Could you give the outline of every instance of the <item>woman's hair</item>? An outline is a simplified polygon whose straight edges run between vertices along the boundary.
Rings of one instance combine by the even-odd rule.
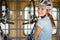
[[[56,27],[54,20],[51,14],[49,13],[48,12],[48,17],[49,17],[53,27]]]

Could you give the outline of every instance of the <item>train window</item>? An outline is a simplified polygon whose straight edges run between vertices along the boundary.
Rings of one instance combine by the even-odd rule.
[[[57,21],[54,21],[56,25],[55,29],[54,27],[53,30],[52,34],[56,34],[57,32]]]
[[[52,34],[56,34],[57,30],[57,22],[59,14],[58,16],[58,10],[57,9],[59,8],[52,8],[51,15],[53,16],[55,24],[56,24],[56,28],[53,28],[53,30]]]
[[[4,34],[8,34],[8,26],[10,25],[1,23],[1,29],[2,29]]]
[[[6,6],[4,4],[2,7],[2,11],[5,11],[6,10]]]
[[[24,19],[27,20],[23,22],[28,24],[25,24],[24,27],[24,34],[26,35],[30,34],[31,31],[34,25],[29,23],[30,21],[29,22],[30,18],[30,13],[33,15],[33,10],[31,7],[32,10],[29,14],[29,9],[30,11],[29,7],[27,7],[23,10],[25,10],[24,13]]]
[[[53,28],[53,30],[52,34],[56,34],[57,28],[57,16],[58,18],[57,12],[58,14],[57,8],[53,8],[51,12],[52,17],[53,16],[55,24],[56,24],[56,28]],[[34,10],[32,6],[29,10],[29,7],[25,7],[24,12],[24,19],[28,19],[29,20],[30,18],[30,14],[33,15],[34,11],[32,10]],[[30,34],[32,29],[34,25],[32,24],[25,24],[24,27],[24,34],[28,35],[29,34]],[[37,7],[35,7],[35,12],[36,16],[38,16],[37,9]],[[28,22],[28,21],[24,21],[24,22]],[[30,10],[30,13],[29,12]],[[27,17],[27,15],[28,15],[28,16]],[[33,25],[33,26],[32,27],[32,25]]]
[[[57,15],[58,11],[57,13],[57,8],[53,8],[52,11],[51,15],[53,16],[54,20],[57,20],[57,16],[59,15]]]
[[[6,5],[2,5],[2,18],[3,22],[0,23],[1,29],[2,30],[4,34],[8,34],[8,27],[9,25],[3,20],[5,20],[6,10]]]

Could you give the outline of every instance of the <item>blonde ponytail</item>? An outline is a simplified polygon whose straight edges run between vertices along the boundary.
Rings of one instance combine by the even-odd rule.
[[[53,27],[56,27],[54,20],[51,14],[49,13],[48,12],[48,17],[49,17]]]

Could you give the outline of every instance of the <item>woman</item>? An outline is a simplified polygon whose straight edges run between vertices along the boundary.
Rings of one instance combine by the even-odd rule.
[[[40,19],[39,19],[36,25],[33,37],[34,39],[43,40],[52,40],[52,27],[55,26],[54,19],[53,21],[52,15],[49,14],[50,10],[51,9],[47,9],[45,5],[40,5],[42,4],[38,5],[38,16],[42,18]]]

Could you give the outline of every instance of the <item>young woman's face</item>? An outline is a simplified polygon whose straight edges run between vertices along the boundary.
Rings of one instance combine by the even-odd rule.
[[[46,15],[46,9],[42,8],[43,7],[38,7],[38,11],[37,9],[38,13],[38,16],[42,16]]]

